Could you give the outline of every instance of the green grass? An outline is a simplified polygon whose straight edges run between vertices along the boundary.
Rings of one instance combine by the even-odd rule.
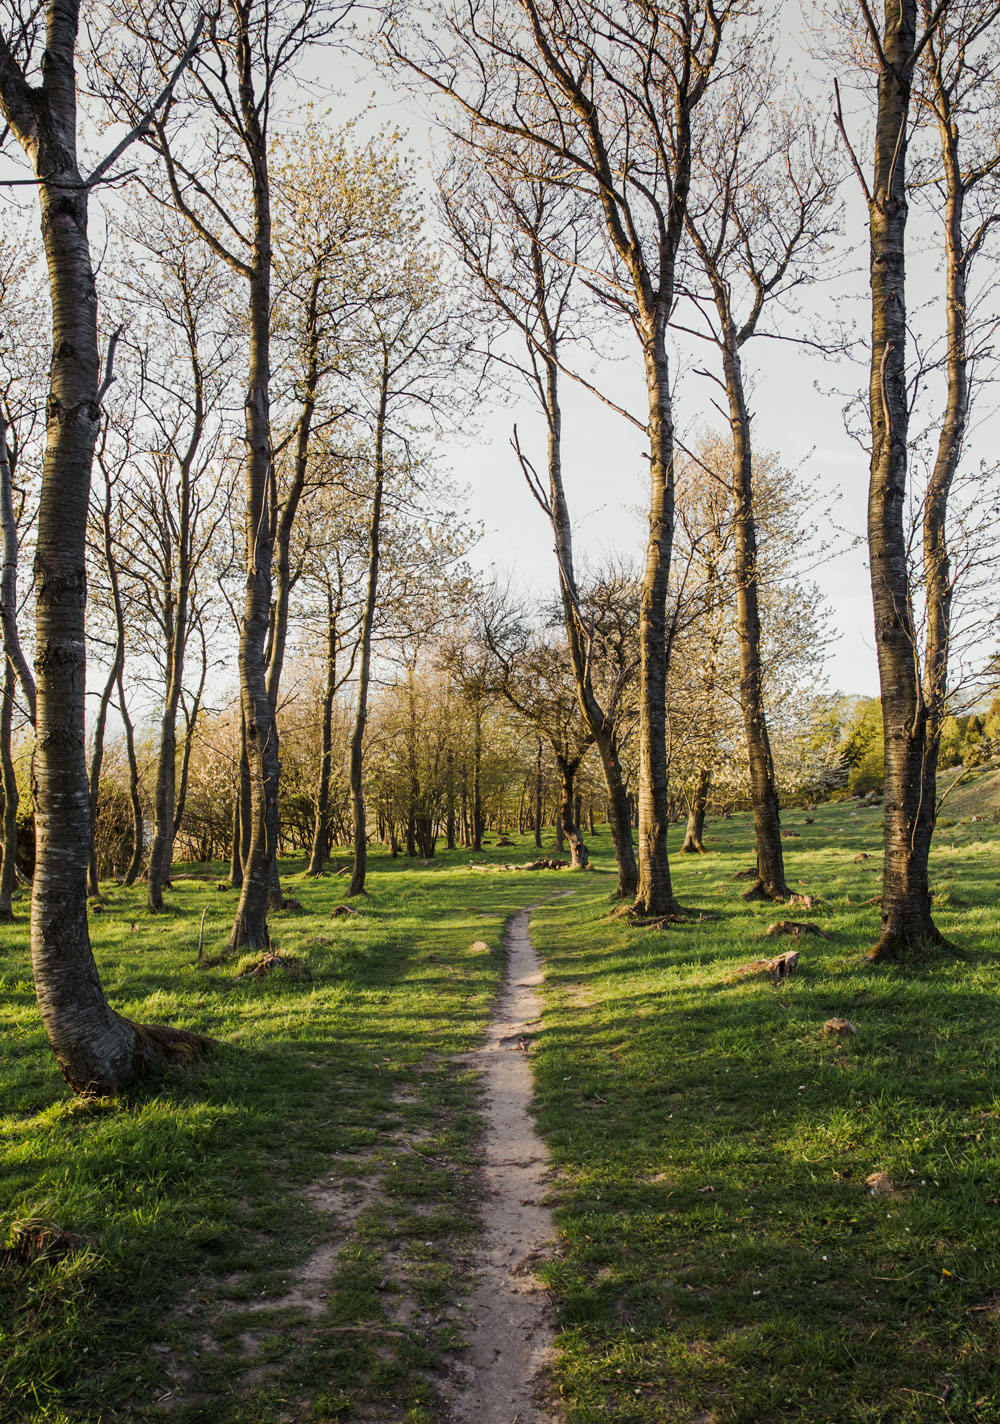
[[[786,814],[788,878],[826,901],[824,909],[805,912],[739,904],[731,874],[747,865],[747,818],[711,825],[713,854],[677,864],[682,899],[719,917],[664,933],[635,931],[601,918],[600,886],[535,914],[532,932],[547,969],[546,1028],[536,1059],[540,1122],[560,1170],[558,1218],[565,1250],[547,1269],[564,1325],[559,1380],[569,1422],[736,1421],[995,1421],[999,1419],[1000,1223],[1000,1031],[996,1011],[997,950],[996,826],[959,825],[942,834],[933,869],[940,927],[960,951],[920,971],[864,968],[880,912],[857,903],[878,893],[880,809],[848,805]],[[832,939],[802,939],[799,974],[782,985],[729,978],[735,967],[789,945],[763,936],[778,913],[821,923]],[[837,1014],[859,1030],[843,1043],[821,1036],[823,1022]],[[865,1180],[887,1172],[898,1190],[873,1196]]]
[[[562,1246],[545,1269],[562,1327],[556,1378],[568,1422],[973,1421],[999,1421],[1000,1221],[996,824],[962,822],[941,830],[933,864],[939,923],[960,951],[918,971],[864,968],[879,912],[859,904],[879,892],[880,809],[846,805],[785,814],[789,877],[827,902],[806,913],[834,937],[802,941],[799,974],[786,984],[727,980],[734,967],[777,948],[763,934],[775,908],[742,905],[733,875],[753,860],[748,818],[709,823],[710,856],[675,858],[680,896],[713,917],[656,933],[611,920],[609,835],[596,838],[597,873],[572,877],[577,895],[537,909],[531,927],[547,969],[545,1027],[535,1052],[539,1119],[558,1168],[554,1194]],[[68,1256],[23,1270],[0,1268],[0,1420],[93,1424],[120,1418],[254,1424],[375,1417],[424,1424],[440,1418],[435,1379],[461,1337],[462,1299],[476,1229],[477,1089],[462,1055],[481,1038],[503,957],[469,953],[476,939],[498,951],[506,915],[565,886],[564,875],[469,873],[463,851],[426,867],[375,856],[370,896],[356,917],[330,918],[344,880],[310,881],[285,866],[286,886],[307,908],[273,917],[274,946],[296,957],[302,972],[238,980],[231,965],[194,964],[201,909],[208,903],[206,955],[223,948],[235,899],[208,880],[178,880],[167,915],[149,916],[139,894],[114,888],[92,931],[104,981],[114,1005],[135,1018],[171,1022],[211,1034],[227,1046],[193,1076],[164,1079],[128,1103],[78,1104],[68,1097],[46,1048],[31,990],[25,919],[0,931],[0,1240],[18,1219],[46,1216],[81,1238]],[[341,1247],[334,1278],[309,1310],[286,1299],[301,1264],[329,1240]],[[353,1225],[319,1209],[314,1184],[341,1191]],[[849,1017],[859,1032],[842,1044],[820,1036],[830,1015]],[[865,1178],[885,1171],[899,1190],[872,1197]],[[521,859],[527,843],[483,857]]]

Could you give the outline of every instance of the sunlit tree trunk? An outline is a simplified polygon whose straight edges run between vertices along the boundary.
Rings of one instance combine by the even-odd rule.
[[[711,768],[704,767],[699,770],[694,789],[690,796],[685,837],[681,848],[683,853],[705,853],[705,848],[703,842],[704,826],[708,796],[711,780]]]
[[[674,525],[673,428],[669,394],[667,360],[662,319],[658,314],[644,330],[644,351],[649,398],[650,498],[647,551],[641,590],[639,633],[640,648],[639,807],[639,875],[635,909],[643,915],[665,915],[679,909],[672,888],[667,842],[669,817],[666,736],[666,686],[668,662],[666,604]]]
[[[86,537],[91,471],[100,418],[96,291],[87,234],[87,189],[77,162],[75,49],[79,12],[75,0],[49,0],[41,89],[30,89],[0,38],[0,107],[35,168],[51,300],[53,340],[35,564],[37,711],[34,765],[36,857],[31,923],[32,962],[40,1014],[59,1066],[70,1087],[83,1094],[114,1094],[128,1087],[153,1060],[190,1056],[202,1047],[198,1039],[181,1031],[136,1025],[114,1012],[103,994],[89,940],[86,899],[90,814],[85,747],[85,665]]]
[[[348,897],[364,893],[367,865],[367,828],[363,786],[363,744],[367,721],[372,635],[377,602],[382,508],[384,482],[384,447],[388,393],[388,360],[386,356],[383,367],[375,435],[374,460],[374,482],[369,534],[368,579],[359,650],[359,667],[356,712],[351,742],[349,771],[354,839],[354,863]]]
[[[935,807],[923,799],[928,714],[918,674],[905,527],[908,460],[908,395],[906,378],[905,237],[907,214],[906,173],[907,127],[916,34],[916,0],[895,0],[886,6],[882,44],[885,60],[879,71],[873,182],[869,204],[870,266],[872,305],[870,402],[872,449],[868,512],[868,542],[885,745],[884,819],[885,835],[881,930],[871,956],[874,960],[903,958],[941,940],[931,915],[928,862]]]
[[[251,788],[251,823],[249,840],[242,847],[245,857],[241,894],[229,943],[229,951],[268,949],[267,908],[277,856],[279,757],[276,720],[268,692],[268,671],[265,654],[271,611],[274,534],[268,501],[273,477],[270,420],[271,221],[266,144],[261,130],[253,90],[250,42],[241,19],[237,50],[242,115],[247,146],[253,161],[254,236],[249,278],[249,358],[245,421],[246,465],[246,596],[240,632],[239,653],[240,688]]]
[[[313,876],[322,875],[330,843],[330,790],[332,763],[332,721],[336,682],[338,635],[338,616],[332,589],[327,588],[327,640],[325,681],[320,711],[321,727],[321,740],[314,826],[308,873]]]
[[[746,738],[757,853],[757,878],[743,898],[783,900],[790,894],[785,879],[777,788],[764,701],[756,526],[754,511],[749,413],[746,403],[742,367],[737,345],[737,335],[727,311],[723,311],[724,341],[723,361],[729,406],[732,449],[731,475],[734,506],[733,548],[740,678],[740,701]]]
[[[125,697],[122,665],[119,669],[118,685],[118,704],[124,731],[129,772],[129,794],[132,823],[132,852],[129,864],[125,871],[123,882],[127,887],[134,884],[140,872],[144,850],[144,825],[140,792],[140,780],[133,725]]]

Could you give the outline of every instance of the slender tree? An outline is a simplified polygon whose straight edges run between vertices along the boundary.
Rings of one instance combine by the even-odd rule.
[[[430,34],[416,35],[401,24],[386,32],[390,53],[459,106],[478,125],[546,155],[569,172],[601,231],[609,262],[589,275],[611,311],[625,316],[638,342],[645,377],[647,418],[638,423],[648,439],[650,492],[647,547],[640,613],[639,874],[635,905],[637,912],[663,915],[676,909],[667,848],[669,813],[665,712],[667,667],[666,607],[674,525],[674,423],[667,348],[668,323],[675,302],[698,111],[720,66],[724,36],[738,12],[736,5],[697,2],[678,11],[639,5],[618,6],[591,0],[511,0],[510,4],[445,11]],[[742,36],[737,35],[726,63],[739,67]]]
[[[89,175],[80,170],[77,142],[76,44],[80,17],[78,0],[48,0],[43,55],[17,54],[0,34],[0,110],[31,164],[38,195],[52,309],[52,358],[35,563],[37,707],[34,767],[36,850],[31,929],[32,960],[39,1008],[55,1057],[70,1087],[83,1094],[116,1093],[128,1087],[154,1060],[190,1058],[204,1043],[181,1030],[136,1025],[113,1011],[103,993],[90,945],[86,909],[86,879],[89,848],[89,796],[85,752],[85,547],[91,470],[108,370],[102,376],[98,345],[97,298],[87,232],[88,198],[94,186],[111,170],[128,144],[124,139]]]

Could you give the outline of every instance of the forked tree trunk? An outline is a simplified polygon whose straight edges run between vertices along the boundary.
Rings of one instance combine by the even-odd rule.
[[[946,529],[949,496],[961,455],[969,411],[969,386],[967,289],[970,263],[987,233],[985,222],[967,246],[963,226],[968,176],[963,174],[960,147],[960,127],[955,113],[958,87],[946,84],[942,66],[942,45],[933,39],[925,52],[935,102],[946,194],[945,221],[945,298],[947,329],[946,379],[947,397],[934,465],[924,501],[923,526],[923,560],[925,584],[926,619],[923,697],[927,713],[920,803],[937,811],[937,773],[942,729],[947,709],[949,652],[953,579]]]
[[[175,842],[183,823],[189,779],[190,761],[207,674],[207,649],[203,642],[203,651],[201,675],[199,686],[192,703],[190,714],[185,711],[185,729],[181,753],[180,772],[177,782],[176,797],[173,819],[169,826],[169,836],[164,843],[162,861],[162,877],[164,886],[170,885]]]
[[[124,729],[129,773],[129,794],[132,823],[132,852],[130,861],[125,873],[123,882],[126,887],[134,884],[140,873],[144,848],[144,828],[140,789],[140,778],[134,738],[134,728],[126,703],[123,682],[123,669],[119,668],[118,703]]]
[[[879,73],[873,182],[869,210],[872,315],[870,401],[872,449],[868,512],[868,543],[885,746],[884,829],[885,839],[881,928],[871,959],[903,959],[942,940],[932,920],[928,860],[934,821],[934,802],[923,800],[928,715],[918,675],[905,528],[908,457],[908,397],[906,377],[905,238],[907,211],[906,180],[907,128],[917,16],[916,0],[895,0],[886,4],[882,46],[886,60]]]
[[[384,444],[388,394],[388,358],[384,362],[375,437],[374,485],[369,532],[368,575],[365,606],[361,630],[357,700],[355,719],[351,742],[349,771],[354,843],[354,862],[348,897],[365,893],[367,862],[367,836],[366,813],[363,790],[363,747],[368,708],[372,634],[377,602],[384,473]]]
[[[154,801],[154,827],[147,878],[147,907],[155,912],[163,909],[163,881],[169,878],[169,866],[164,869],[165,853],[168,846],[172,857],[173,831],[175,813],[176,769],[177,755],[176,722],[182,682],[186,633],[186,578],[183,605],[179,593],[169,640],[166,696],[161,722]]]
[[[694,791],[688,802],[688,816],[684,841],[681,848],[683,853],[706,853],[703,841],[704,826],[708,796],[711,780],[711,769],[702,767],[699,771]]]
[[[589,865],[589,853],[580,829],[578,811],[579,798],[574,795],[575,778],[579,765],[579,759],[567,759],[556,752],[557,765],[560,775],[561,801],[560,824],[570,847],[570,869],[586,869]]]
[[[53,337],[35,563],[37,707],[37,738],[34,759],[36,858],[31,923],[32,960],[39,1010],[55,1056],[68,1085],[82,1094],[114,1094],[127,1089],[154,1060],[190,1058],[206,1046],[193,1035],[172,1029],[136,1026],[113,1011],[103,994],[89,940],[86,894],[90,815],[85,746],[85,664],[86,534],[91,472],[100,417],[96,292],[87,235],[87,189],[77,164],[75,46],[79,13],[75,0],[50,0],[41,89],[30,90],[11,59],[0,48],[0,101],[6,118],[32,160],[36,175],[51,299]]]
[[[562,475],[561,452],[562,417],[558,385],[559,372],[555,336],[546,327],[548,338],[545,396],[548,431],[548,458],[551,518],[555,540],[563,614],[576,690],[581,710],[597,745],[611,809],[610,824],[619,878],[617,893],[621,898],[633,898],[638,888],[638,869],[628,820],[627,801],[620,766],[615,709],[601,706],[593,687],[587,636],[581,619],[573,556],[572,529]],[[539,277],[535,301],[544,308],[544,285]],[[535,272],[541,273],[541,253],[536,253]],[[536,846],[541,844],[536,829]]]

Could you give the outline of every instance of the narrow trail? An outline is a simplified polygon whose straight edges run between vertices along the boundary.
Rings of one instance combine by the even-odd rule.
[[[485,1187],[482,1211],[485,1238],[477,1262],[477,1281],[466,1308],[470,1342],[459,1367],[451,1405],[454,1424],[557,1424],[559,1415],[545,1396],[545,1370],[551,1356],[553,1335],[547,1298],[532,1270],[556,1238],[552,1217],[544,1202],[549,1163],[547,1147],[534,1129],[530,1111],[533,1086],[528,1047],[540,1021],[542,1004],[535,990],[544,977],[529,936],[530,906],[514,915],[508,927],[506,974],[485,1045],[468,1059],[482,1070],[485,1089]]]

